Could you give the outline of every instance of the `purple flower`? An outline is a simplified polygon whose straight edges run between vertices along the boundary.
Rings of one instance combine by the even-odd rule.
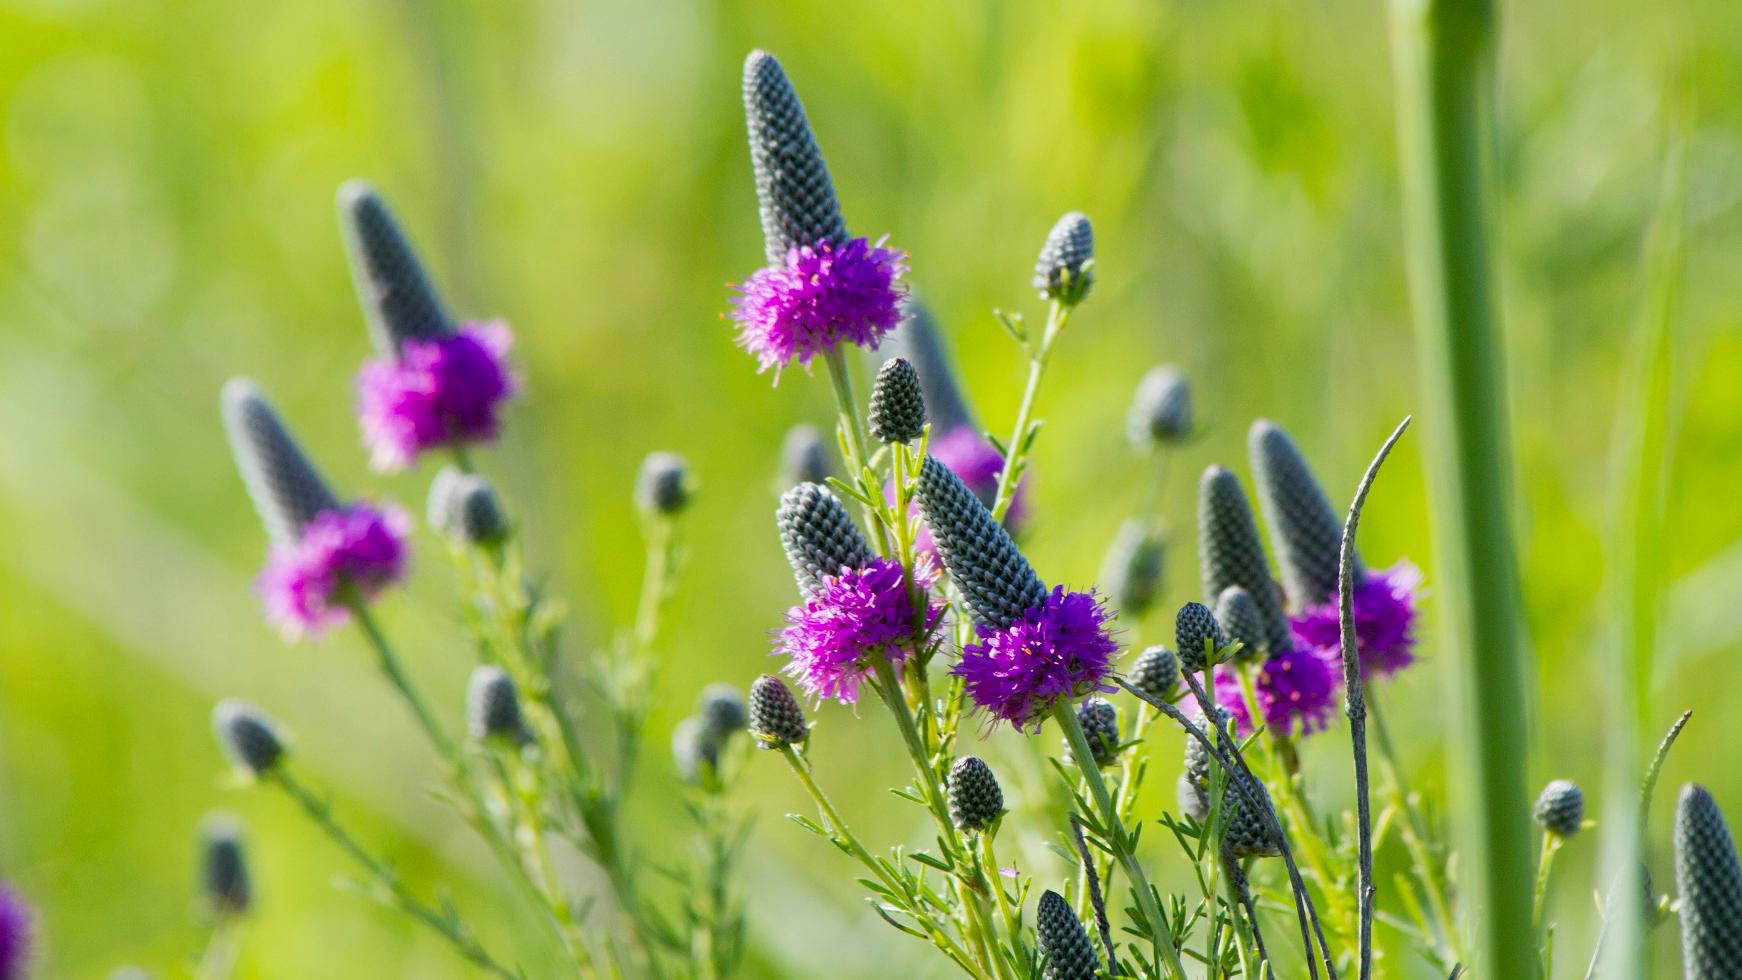
[[[893,559],[875,558],[861,568],[843,568],[838,575],[824,576],[822,588],[803,605],[791,607],[787,615],[788,624],[780,633],[776,653],[790,657],[785,672],[796,679],[813,699],[833,698],[843,704],[856,704],[861,683],[872,671],[872,656],[883,656],[898,665],[912,652],[915,615],[902,565]],[[915,569],[922,592],[932,574],[926,564]],[[928,605],[925,615],[926,630],[935,624],[942,611]]]
[[[366,361],[358,376],[360,419],[376,470],[391,471],[408,467],[420,453],[431,448],[494,439],[500,426],[499,407],[516,389],[505,360],[512,338],[504,322],[467,324],[453,332],[425,338],[408,337],[401,342],[397,357],[381,357]]]
[[[783,265],[761,268],[739,287],[731,317],[738,323],[738,344],[759,358],[759,370],[780,370],[794,361],[806,366],[814,356],[834,350],[842,341],[875,350],[881,337],[901,321],[900,300],[904,291],[897,281],[906,270],[904,252],[869,243],[865,238],[855,238],[838,245],[828,241],[789,249]]]
[[[1370,572],[1355,589],[1353,600],[1356,639],[1364,678],[1385,678],[1414,662],[1416,603],[1422,581],[1420,569],[1407,562],[1402,562],[1382,572]],[[1339,604],[1334,600],[1306,606],[1291,621],[1292,633],[1301,644],[1324,651],[1340,661]]]
[[[28,958],[32,926],[32,914],[30,908],[19,894],[4,886],[0,886],[0,980],[22,980]]]
[[[966,645],[954,673],[964,678],[966,691],[979,710],[1011,723],[1016,729],[1038,728],[1046,713],[1061,701],[1098,691],[1111,692],[1116,689],[1108,682],[1117,645],[1109,634],[1106,609],[1095,592],[1067,592],[1063,587],[1055,587],[1040,605],[1027,610],[1022,619],[1001,630],[979,627],[979,642]]]
[[[256,583],[270,619],[278,623],[289,639],[316,633],[347,618],[342,591],[354,588],[362,598],[371,598],[403,576],[406,560],[405,535],[409,529],[409,518],[396,508],[380,509],[361,503],[338,510],[323,511],[307,524],[293,543],[273,546],[267,565]]]
[[[962,424],[928,440],[927,451],[957,475],[988,509],[994,506],[999,476],[1004,466],[1004,458],[972,425]],[[1026,516],[1028,482],[1025,475],[1018,483],[1003,521],[1004,526],[1013,533],[1019,529]],[[929,528],[922,522],[914,542],[916,550],[922,553],[935,553],[935,548]],[[886,488],[887,496],[893,499],[893,484]]]
[[[1257,665],[1253,683],[1254,699],[1269,729],[1279,734],[1309,734],[1326,728],[1334,711],[1341,686],[1340,666],[1318,649],[1294,647],[1278,656],[1272,656]],[[1243,736],[1253,731],[1237,667],[1231,663],[1216,667],[1214,678],[1215,700],[1235,718],[1237,734]]]

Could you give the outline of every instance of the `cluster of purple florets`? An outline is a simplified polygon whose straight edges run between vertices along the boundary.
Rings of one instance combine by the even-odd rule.
[[[838,245],[827,241],[789,248],[783,264],[761,268],[739,287],[732,314],[738,326],[738,344],[757,357],[761,370],[779,370],[795,361],[801,365],[846,343],[874,350],[882,336],[901,322],[900,303],[903,293],[898,280],[906,270],[904,253],[860,237]]]
[[[491,440],[499,433],[501,405],[514,393],[515,385],[505,359],[512,342],[507,326],[499,321],[467,325],[436,337],[404,339],[396,356],[370,359],[358,375],[359,417],[376,469],[388,471],[406,468],[423,452],[436,447]]]
[[[10,889],[0,885],[0,980],[22,980],[28,963],[32,921],[31,910],[22,897]]]
[[[1421,571],[1411,563],[1401,562],[1386,571],[1369,573],[1353,592],[1354,623],[1363,677],[1383,680],[1414,662],[1416,602],[1422,581]],[[1291,621],[1292,634],[1302,646],[1329,653],[1340,661],[1340,616],[1338,601],[1333,600],[1306,606]]]
[[[405,540],[411,522],[403,512],[393,508],[380,509],[366,504],[356,504],[342,510],[323,512],[305,526],[295,543],[274,546],[257,584],[270,617],[291,637],[316,633],[347,618],[344,590],[354,590],[358,599],[369,599],[404,576],[407,550]]]
[[[862,682],[874,671],[873,657],[881,656],[898,665],[914,652],[916,633],[915,609],[902,563],[891,559],[876,558],[860,568],[844,568],[839,574],[825,577],[822,588],[804,603],[793,607],[787,614],[788,625],[780,632],[776,651],[790,658],[786,670],[814,700],[831,699],[850,705],[857,702]],[[928,604],[921,624],[928,631],[942,612]],[[914,576],[924,582],[927,570],[920,568]]]
[[[1107,612],[1101,598],[1092,592],[1071,592],[1056,586],[1041,604],[1028,610],[1022,618],[1003,629],[980,627],[977,642],[965,645],[954,673],[962,678],[967,694],[979,710],[1024,731],[1036,728],[1050,710],[1063,700],[1116,690],[1108,683],[1118,646],[1109,633]]]

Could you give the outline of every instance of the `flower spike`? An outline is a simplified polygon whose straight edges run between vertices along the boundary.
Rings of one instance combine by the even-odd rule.
[[[453,324],[401,226],[373,186],[355,178],[341,185],[338,195],[339,218],[357,292],[365,313],[371,339],[380,355],[397,359],[408,340],[433,340],[453,332]]]
[[[1270,655],[1277,655],[1293,646],[1291,630],[1283,611],[1246,495],[1235,475],[1224,467],[1213,466],[1206,470],[1200,482],[1198,503],[1199,547],[1204,595],[1215,598],[1231,585],[1247,589],[1258,606]]]
[[[802,595],[809,597],[822,589],[825,577],[837,575],[844,569],[861,567],[873,559],[873,553],[845,507],[826,487],[804,482],[782,496],[775,515],[780,539]]]

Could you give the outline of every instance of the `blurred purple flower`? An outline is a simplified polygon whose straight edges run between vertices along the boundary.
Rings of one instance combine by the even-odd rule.
[[[1012,725],[1019,730],[1037,729],[1048,711],[1060,702],[1099,691],[1111,692],[1116,689],[1108,682],[1117,645],[1109,634],[1106,609],[1094,592],[1068,592],[1062,587],[1055,587],[1040,606],[1028,609],[1022,619],[1001,630],[979,627],[979,642],[966,645],[954,673],[964,678],[967,693],[978,709]]]
[[[22,980],[28,960],[33,918],[30,907],[18,893],[4,886],[0,886],[0,980]]]
[[[813,699],[832,698],[843,704],[856,704],[861,683],[872,672],[872,656],[883,656],[898,665],[912,652],[916,620],[902,564],[892,559],[875,558],[860,568],[845,568],[837,575],[823,577],[823,588],[803,605],[792,607],[787,614],[788,624],[780,633],[777,652],[790,658],[785,672],[794,678]],[[927,563],[915,569],[922,595],[932,574]],[[935,624],[942,611],[929,606],[925,614],[926,629]]]
[[[389,472],[407,467],[424,451],[435,447],[492,440],[500,427],[500,406],[516,388],[505,359],[512,342],[506,323],[494,321],[464,325],[454,332],[427,338],[407,338],[401,343],[397,357],[380,357],[366,361],[358,376],[360,418],[375,469]]]
[[[1353,600],[1356,639],[1364,678],[1383,679],[1410,665],[1414,660],[1416,605],[1423,576],[1416,566],[1404,561],[1384,571],[1368,573],[1355,590]],[[1322,651],[1340,664],[1340,631],[1338,602],[1334,598],[1331,602],[1309,605],[1290,620],[1293,634],[1301,644]]]
[[[838,245],[825,240],[813,246],[795,246],[787,251],[784,264],[762,268],[736,289],[738,293],[731,316],[738,326],[738,343],[759,359],[759,371],[774,368],[776,373],[795,361],[806,366],[813,357],[834,350],[842,341],[871,349],[901,321],[900,301],[904,291],[898,280],[906,270],[905,253],[868,242],[865,238],[855,238]]]
[[[1326,728],[1334,711],[1341,684],[1340,666],[1317,648],[1296,647],[1256,664],[1253,686],[1254,698],[1268,728],[1278,734],[1309,734]],[[1253,730],[1243,693],[1237,666],[1224,663],[1216,668],[1214,677],[1215,699],[1235,720],[1237,734],[1243,737]]]
[[[405,538],[410,520],[396,508],[379,509],[361,502],[340,510],[323,511],[307,524],[293,544],[275,545],[256,584],[270,617],[291,638],[314,634],[347,618],[341,591],[352,587],[363,599],[371,598],[403,576],[406,560]]]

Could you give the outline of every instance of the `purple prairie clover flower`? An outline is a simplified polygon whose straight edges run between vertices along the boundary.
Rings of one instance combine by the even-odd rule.
[[[780,632],[776,652],[790,658],[785,672],[794,678],[814,700],[830,698],[848,706],[857,702],[861,683],[872,673],[874,656],[881,656],[898,665],[911,653],[915,634],[915,613],[901,562],[885,558],[874,558],[862,566],[845,568],[837,575],[823,575],[820,591],[787,613],[788,625]],[[935,624],[942,611],[928,605],[925,614],[926,630]],[[929,569],[915,569],[922,582],[930,577]]]
[[[272,546],[267,566],[256,583],[270,616],[290,638],[315,634],[347,619],[344,591],[353,588],[361,598],[369,599],[404,576],[407,552],[405,538],[410,526],[408,517],[396,508],[381,509],[360,503],[321,513],[303,527],[297,540]]]
[[[1416,607],[1422,581],[1420,569],[1408,562],[1400,562],[1389,569],[1367,573],[1356,587],[1352,599],[1357,646],[1364,678],[1385,679],[1414,662]],[[1334,597],[1331,601],[1307,605],[1290,621],[1293,633],[1299,644],[1322,651],[1340,660],[1340,624],[1338,603]]]
[[[30,908],[19,894],[0,884],[0,980],[22,980],[28,962],[32,927],[32,914]]]
[[[984,625],[978,627],[978,642],[967,644],[953,673],[963,678],[967,694],[979,710],[1022,730],[1037,730],[1047,712],[1060,702],[1096,692],[1111,692],[1112,659],[1118,648],[1110,635],[1107,612],[1100,597],[1093,592],[1069,592],[1059,585],[1041,602],[1003,630]]]
[[[1260,662],[1254,668],[1252,683],[1254,698],[1268,728],[1279,735],[1310,734],[1326,728],[1335,710],[1340,687],[1340,665],[1317,648],[1296,647]],[[1237,666],[1224,663],[1216,668],[1214,679],[1214,698],[1235,720],[1237,734],[1243,737],[1253,730]]]
[[[906,270],[906,254],[860,237],[839,244],[829,241],[789,247],[783,262],[760,269],[737,288],[731,316],[738,328],[738,344],[757,357],[760,371],[774,368],[777,381],[780,370],[794,362],[807,366],[813,357],[831,352],[844,342],[875,350],[883,336],[901,322],[902,276]]]
[[[375,469],[390,472],[408,467],[420,453],[436,447],[490,441],[499,431],[501,406],[517,388],[505,360],[512,338],[504,322],[466,324],[451,332],[427,338],[404,338],[396,355],[369,359],[358,374],[358,412]]]

